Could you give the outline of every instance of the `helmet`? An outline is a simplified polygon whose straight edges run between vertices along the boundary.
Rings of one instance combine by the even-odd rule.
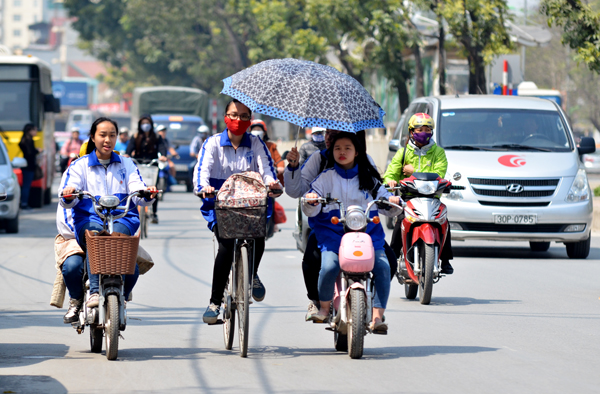
[[[200,133],[204,133],[208,134],[209,133],[209,129],[208,126],[204,125],[202,125],[198,127],[197,132]]]
[[[425,113],[417,113],[412,115],[408,123],[408,130],[411,131],[422,126],[429,126],[433,130],[435,126],[434,121],[431,116]]]
[[[326,131],[328,129],[321,127],[312,127],[311,134],[318,133],[322,133]]]
[[[75,126],[71,127],[71,132],[78,132],[79,134],[80,130],[79,127]]]
[[[162,125],[158,125],[155,129],[156,132],[166,131],[166,126]]]
[[[263,120],[257,119],[256,119],[252,121],[251,124],[250,128],[252,129],[252,127],[258,126],[262,128],[264,132],[267,132],[267,128],[266,124]]]

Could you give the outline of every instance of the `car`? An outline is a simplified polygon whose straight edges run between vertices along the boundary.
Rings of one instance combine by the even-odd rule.
[[[593,154],[587,154],[582,156],[582,159],[587,172],[590,173],[600,173],[600,153],[597,152]]]
[[[179,158],[171,158],[176,168],[176,178],[178,183],[184,183],[188,192],[193,192],[193,182],[192,180],[194,167],[197,162],[196,158],[190,156],[190,146],[191,142],[196,135],[199,127],[205,124],[202,118],[198,116],[186,115],[176,115],[152,114],[155,128],[160,125],[167,127],[167,132],[166,137],[171,145],[177,152]]]
[[[590,250],[593,199],[581,155],[595,153],[594,138],[583,137],[577,147],[570,124],[560,106],[550,100],[525,97],[489,95],[447,96],[417,98],[411,103],[398,125],[393,139],[389,144],[389,161],[401,146],[405,146],[408,133],[407,121],[413,114],[423,112],[432,115],[436,125],[433,137],[437,144],[445,149],[449,165],[445,178],[453,181],[452,192],[441,199],[447,206],[452,238],[457,241],[475,239],[489,240],[528,241],[532,250],[538,252],[546,251],[552,242],[564,242],[569,258],[586,258]]]
[[[5,144],[0,137],[0,184],[4,190],[6,197],[0,201],[0,228],[4,228],[7,233],[18,233],[19,229],[19,216],[21,193],[21,189],[16,175],[13,170],[13,166],[17,168],[27,167],[27,163],[25,159],[21,157],[16,157],[11,165]]]

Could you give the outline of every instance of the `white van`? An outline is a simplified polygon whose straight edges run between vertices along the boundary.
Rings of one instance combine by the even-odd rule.
[[[563,112],[557,104],[549,100],[525,97],[476,95],[478,96],[448,96],[420,98],[413,101],[400,121],[389,146],[391,159],[400,146],[405,146],[408,131],[407,123],[412,114],[420,112],[429,113],[435,121],[434,140],[445,149],[449,165],[445,178],[453,182],[453,191],[442,199],[447,206],[453,240],[475,239],[528,241],[533,251],[547,251],[552,241],[564,242],[569,258],[586,258],[589,254],[593,205],[592,194],[580,155],[596,151],[593,138],[582,138],[578,146]]]
[[[66,125],[66,132],[72,131],[73,127],[77,127],[80,132],[80,139],[85,140],[89,137],[89,133],[91,126],[93,122],[99,115],[90,110],[74,110],[69,113],[68,119]]]

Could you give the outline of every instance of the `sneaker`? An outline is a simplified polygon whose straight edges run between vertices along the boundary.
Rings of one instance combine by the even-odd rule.
[[[370,329],[373,333],[377,333],[381,334],[383,333],[387,333],[388,329],[388,325],[385,322],[381,321],[376,321],[375,323],[371,322],[370,325]]]
[[[152,217],[151,222],[151,223],[155,224],[158,224],[159,222],[158,217],[155,213]]]
[[[313,316],[319,313],[319,308],[317,304],[317,301],[311,300],[309,303],[307,313],[305,317],[305,321],[311,321]]]
[[[87,307],[90,308],[98,307],[99,303],[99,297],[98,293],[95,293],[91,295],[86,304]]]
[[[83,303],[83,299],[75,299],[71,298],[69,303],[69,307],[66,314],[64,316],[63,320],[65,324],[76,322],[80,319],[78,315],[80,310]]]
[[[208,307],[203,315],[203,319],[204,323],[210,324],[214,324],[217,322],[220,312],[220,307],[218,306],[213,303],[211,303]]]
[[[255,301],[260,302],[264,300],[266,292],[266,290],[264,286],[257,275],[254,278],[253,282],[252,297],[253,297]]]
[[[442,260],[441,265],[441,273],[448,275],[449,275],[453,274],[454,270],[449,261],[445,260]]]
[[[310,321],[312,321],[315,323],[327,323],[329,319],[329,315],[322,315],[318,313],[318,312],[310,316]]]

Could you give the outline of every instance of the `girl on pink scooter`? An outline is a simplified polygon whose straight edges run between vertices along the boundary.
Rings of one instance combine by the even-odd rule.
[[[336,135],[332,143],[335,166],[322,172],[311,184],[311,189],[306,194],[302,209],[309,218],[310,227],[314,230],[322,256],[322,263],[318,284],[320,303],[320,311],[310,319],[317,322],[326,322],[330,312],[330,304],[333,297],[335,282],[340,269],[338,253],[344,231],[343,226],[332,225],[331,220],[333,216],[340,217],[339,207],[335,204],[323,206],[311,200],[329,195],[333,198],[340,199],[345,207],[357,205],[365,209],[370,202],[384,197],[392,203],[401,204],[401,197],[394,196],[382,186],[380,174],[367,158],[366,150],[358,142],[354,134],[344,132]],[[375,253],[375,264],[372,272],[375,283],[375,294],[373,302],[373,317],[370,327],[372,331],[387,331],[387,324],[383,322],[383,314],[387,304],[390,290],[390,268],[384,249],[385,234],[381,224],[369,223],[365,232],[371,236]],[[387,216],[396,216],[401,212],[397,207],[380,212]],[[379,215],[375,204],[368,216],[373,217]]]

